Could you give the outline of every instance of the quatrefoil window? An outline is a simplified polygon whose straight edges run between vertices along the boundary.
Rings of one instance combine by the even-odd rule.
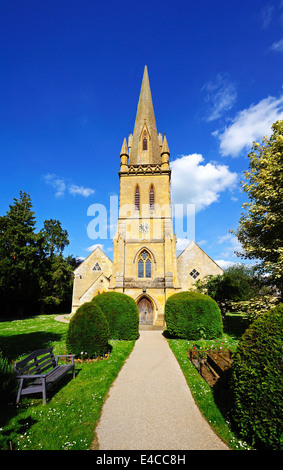
[[[195,269],[194,269],[190,272],[190,276],[194,278],[195,280],[199,275],[200,273]]]

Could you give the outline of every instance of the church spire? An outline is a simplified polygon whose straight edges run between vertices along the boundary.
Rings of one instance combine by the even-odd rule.
[[[129,158],[129,165],[148,164],[160,164],[161,162],[160,148],[159,143],[153,106],[151,93],[148,74],[147,66],[145,66],[140,94],[137,111],[135,124]]]

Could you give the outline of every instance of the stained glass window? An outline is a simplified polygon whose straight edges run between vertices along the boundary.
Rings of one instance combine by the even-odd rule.
[[[151,278],[151,261],[149,253],[145,250],[143,250],[140,255],[139,257],[138,266],[138,277],[141,278]]]

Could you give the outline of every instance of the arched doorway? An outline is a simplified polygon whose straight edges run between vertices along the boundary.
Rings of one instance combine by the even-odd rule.
[[[137,306],[138,305],[139,314],[140,324],[144,325],[148,325],[153,324],[153,306],[150,300],[145,296],[144,296],[139,299]]]

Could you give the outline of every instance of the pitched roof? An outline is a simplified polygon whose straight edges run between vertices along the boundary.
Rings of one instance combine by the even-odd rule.
[[[75,273],[79,273],[84,263],[96,254],[99,255],[99,254],[103,256],[109,260],[112,265],[112,261],[111,260],[104,252],[100,247],[101,246],[97,246],[81,263],[77,266],[73,272]]]
[[[224,272],[222,268],[200,247],[196,242],[192,240],[182,252],[177,256],[177,260],[187,253],[188,251],[196,249],[204,253],[218,268]]]

